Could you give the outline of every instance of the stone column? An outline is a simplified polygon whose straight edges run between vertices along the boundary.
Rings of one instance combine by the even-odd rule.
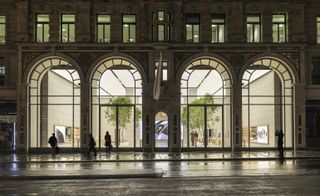
[[[231,111],[232,113],[232,123],[231,130],[233,130],[232,139],[232,144],[233,150],[236,149],[241,148],[242,146],[242,88],[241,81],[239,81],[237,80],[234,84],[232,88],[232,107]]]
[[[184,34],[185,28],[183,19],[184,17],[182,9],[182,4],[181,2],[177,2],[174,9],[174,14],[173,19],[174,23],[173,28],[174,42],[185,42],[185,32]]]
[[[90,131],[90,125],[89,121],[90,117],[90,104],[89,100],[90,92],[89,94],[90,89],[90,85],[85,81],[84,80],[81,84],[81,115],[80,113],[81,120],[80,118],[81,125],[81,129],[80,134],[81,132],[80,140],[81,138],[80,147],[84,150],[86,150],[88,143],[89,140],[88,135]]]
[[[211,43],[211,36],[212,38],[211,31],[211,16],[208,12],[204,12],[206,13],[201,14],[201,20],[200,25],[201,23],[200,30],[200,42],[203,43]]]
[[[305,27],[305,23],[304,18],[305,20],[304,5],[302,4],[300,5],[294,5],[294,7],[293,9],[289,11],[288,18],[288,24],[287,22],[288,28],[288,42],[305,42],[306,40],[305,31],[304,33]]]
[[[294,144],[294,148],[305,148],[306,146],[306,132],[305,127],[306,122],[305,117],[305,84],[301,83],[295,85],[295,100],[294,104],[295,106],[294,111],[295,127]]]
[[[17,139],[16,148],[18,152],[28,152],[28,148],[29,148],[28,144],[28,140],[30,131],[28,127],[28,104],[27,99],[28,93],[27,95],[28,84],[24,83],[17,83],[17,89],[18,93],[17,102],[17,116],[16,137]]]

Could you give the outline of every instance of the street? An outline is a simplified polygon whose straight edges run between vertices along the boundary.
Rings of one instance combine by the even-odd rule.
[[[299,159],[295,160],[272,160],[250,161],[246,160],[240,161],[178,161],[150,162],[120,162],[52,163],[1,163],[1,176],[12,175],[12,174],[29,176],[42,174],[43,180],[18,180],[2,179],[0,182],[0,195],[176,195],[290,195],[319,195],[320,191],[320,159]],[[92,175],[92,179],[77,179],[77,176],[85,175],[90,177],[91,174],[114,173],[125,172],[129,173],[129,178],[118,178],[96,179]],[[145,171],[161,171],[164,176],[157,178],[130,178],[130,172],[142,173]],[[74,175],[74,179],[67,179],[48,180],[44,177],[56,174],[64,174],[67,176]]]

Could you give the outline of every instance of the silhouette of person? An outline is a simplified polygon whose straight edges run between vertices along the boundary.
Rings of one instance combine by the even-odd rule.
[[[194,142],[195,138],[195,132],[193,130],[190,135],[191,135],[191,145],[194,146],[195,140]]]
[[[275,134],[278,138],[277,144],[278,143],[279,156],[282,157],[284,156],[283,151],[283,141],[284,135],[283,130],[278,131],[277,129]]]
[[[105,143],[106,149],[106,153],[109,153],[109,155],[112,148],[111,140],[111,136],[107,130],[105,137]]]
[[[52,133],[52,135],[49,139],[48,143],[50,144],[52,152],[52,155],[55,155],[57,146],[57,138],[56,138],[54,133]]]
[[[90,156],[90,153],[93,152],[94,152],[94,156],[97,156],[97,151],[95,147],[96,145],[96,143],[92,135],[93,134],[89,134],[89,143],[88,156]]]

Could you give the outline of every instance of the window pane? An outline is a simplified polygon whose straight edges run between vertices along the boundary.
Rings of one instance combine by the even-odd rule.
[[[256,24],[255,26],[254,24],[254,42],[260,42],[261,33],[260,30],[260,25]]]
[[[193,38],[192,40],[192,25],[186,25],[186,36],[187,42],[192,42]]]
[[[49,15],[47,14],[37,14],[37,22],[49,22]]]
[[[285,25],[281,24],[279,26],[279,42],[285,42]]]
[[[283,14],[274,14],[273,17],[272,22],[277,23],[284,23],[285,21],[285,15]]]
[[[164,41],[165,40],[164,33],[165,33],[164,30],[164,25],[158,25],[158,41]]]
[[[105,25],[105,42],[110,42],[110,33],[111,35],[110,31],[111,31],[110,25]]]
[[[219,25],[219,42],[225,42],[225,26],[223,25]]]
[[[253,23],[260,23],[260,17],[258,16],[247,16],[247,22],[250,23],[250,22]]]
[[[199,25],[194,25],[194,34],[193,39],[194,37],[194,43],[198,43],[199,41],[199,35],[200,37],[199,32]]]
[[[44,24],[43,26],[44,30],[44,34],[43,37],[44,35],[43,40],[44,42],[48,42],[49,40],[50,35],[49,34],[49,24]]]
[[[125,24],[123,26],[123,42],[129,42],[129,25]]]
[[[110,23],[110,15],[98,15],[98,23]]]
[[[253,34],[252,36],[253,29],[253,25],[251,24],[247,24],[247,42],[253,42]]]
[[[214,43],[218,41],[217,38],[218,35],[217,30],[217,26],[218,25],[215,24],[211,25],[212,29],[212,42],[214,42]]]
[[[4,44],[5,43],[6,29],[6,23],[5,25],[6,20],[5,16],[0,16],[0,44]]]
[[[62,27],[62,42],[68,42],[68,25],[67,24],[63,24]]]
[[[0,23],[6,23],[6,17],[4,16],[0,16]]]
[[[42,34],[43,30],[42,26],[43,27],[41,24],[38,24],[37,27],[37,33],[36,31],[37,35],[37,42],[42,42],[43,40]]]
[[[130,42],[136,42],[136,29],[135,25],[130,25]]]
[[[212,23],[224,23],[225,18],[224,14],[213,14],[212,17]]]
[[[273,26],[273,35],[272,33],[273,38],[273,42],[278,42],[278,27],[275,23]]]
[[[73,14],[63,14],[62,17],[62,22],[75,22],[75,15]]]
[[[103,35],[103,25],[98,25],[97,33],[98,33],[97,41],[100,43],[102,43],[104,38]]]
[[[165,12],[163,11],[158,11],[158,20],[162,21],[166,19],[164,18],[165,16]]]
[[[69,32],[70,30],[69,35],[69,42],[74,42],[75,40],[75,25],[74,24],[70,24],[69,27]]]
[[[126,23],[135,23],[135,19],[136,21],[135,16],[136,15],[123,15],[123,22]]]

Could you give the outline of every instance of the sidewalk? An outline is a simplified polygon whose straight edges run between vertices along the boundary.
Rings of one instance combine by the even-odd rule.
[[[98,155],[96,157],[92,156],[88,157],[87,155],[78,153],[63,153],[53,156],[50,154],[14,154],[0,155],[0,162],[5,163],[61,163],[68,162],[72,163],[81,162],[132,162],[155,161],[157,162],[162,161],[223,161],[244,160],[242,161],[251,160],[272,160],[279,159],[278,151],[255,151],[227,152],[214,151],[212,152],[204,152],[200,151],[198,152],[183,152],[179,153],[159,152],[152,153],[136,152],[111,152],[110,156],[103,152],[98,152]],[[287,150],[284,154],[285,159],[289,159],[320,158],[320,151],[312,151],[298,150],[295,152],[291,150]]]
[[[250,163],[250,161],[272,161],[279,162],[278,151],[242,151],[233,153],[229,152],[193,152],[171,153],[160,152],[154,153],[132,152],[112,152],[110,157],[101,152],[95,157],[77,153],[75,154],[60,154],[53,156],[50,154],[14,154],[0,155],[0,180],[54,180],[77,179],[104,179],[127,178],[158,178],[183,173],[183,175],[194,172],[198,172],[199,167],[202,168],[201,164],[208,163],[214,164],[213,168],[217,175],[224,174],[223,169],[220,173],[216,169],[220,164],[225,165],[229,165],[232,170],[234,164]],[[285,158],[279,160],[292,161],[299,159],[320,159],[320,151],[292,151],[285,151]],[[184,168],[186,170],[182,172],[180,166],[184,167],[187,162],[192,162],[192,169]],[[172,174],[167,174],[169,170]],[[207,171],[203,171],[204,176]],[[249,174],[253,173],[250,169]]]

